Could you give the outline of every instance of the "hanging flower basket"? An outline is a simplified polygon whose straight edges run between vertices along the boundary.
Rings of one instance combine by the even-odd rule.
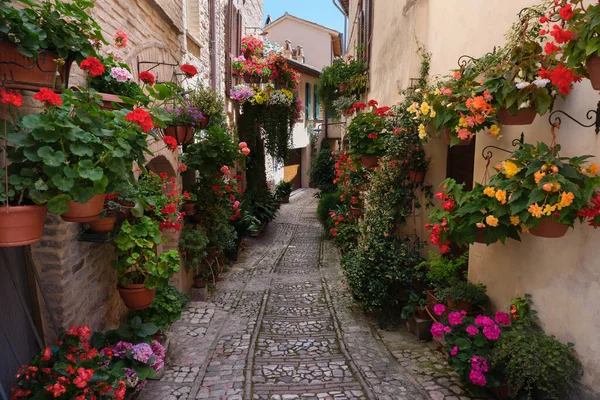
[[[191,202],[187,202],[182,205],[182,211],[188,216],[194,215],[195,211],[195,203]]]
[[[104,218],[89,222],[90,230],[95,233],[102,234],[107,234],[113,231],[116,221],[116,216],[106,216]]]
[[[421,171],[409,170],[408,172],[410,180],[415,183],[423,183],[425,179],[426,171]]]
[[[140,310],[149,307],[152,303],[155,297],[156,289],[149,289],[144,286],[144,284],[131,284],[124,287],[120,286],[117,286],[118,291],[121,298],[126,307],[131,310]]]
[[[200,124],[200,128],[202,129],[206,129],[210,121],[210,117],[205,115]]]
[[[166,136],[170,136],[176,139],[178,145],[182,145],[187,144],[192,140],[194,135],[193,126],[189,125],[174,125],[166,128],[164,132]]]
[[[593,88],[596,90],[600,90],[600,57],[594,55],[588,58],[586,64],[589,76],[589,78]]]
[[[361,161],[364,167],[367,168],[376,168],[378,165],[378,157],[374,155],[370,156],[361,155]]]
[[[47,211],[46,206],[26,206],[4,207],[0,207],[0,247],[16,247],[29,245],[40,241],[43,235],[44,224]]]
[[[450,129],[444,129],[443,134],[446,144],[450,146],[452,142],[452,138],[450,133]],[[457,146],[466,146],[470,145],[473,139],[472,136],[470,139],[466,140],[462,140],[455,145]]]
[[[534,228],[530,228],[529,231],[532,235],[539,237],[546,238],[559,238],[564,236],[568,230],[570,226],[560,223],[556,222],[548,218],[543,218],[538,226]]]
[[[483,244],[487,244],[486,240],[485,242],[484,234],[485,228],[478,228],[478,230],[476,234],[475,241],[477,243]],[[491,244],[495,243],[499,240],[495,239],[494,241],[489,244]]]
[[[56,77],[56,88],[68,85],[68,76],[72,60],[67,60],[63,66],[57,66],[54,60],[59,58],[57,54],[49,51],[41,51],[37,60],[23,55],[19,52],[16,45],[8,41],[0,40],[0,81],[3,81],[3,86],[9,88],[37,90],[41,87],[53,87]]]
[[[352,206],[351,207],[352,216],[355,218],[360,218],[362,214],[362,210],[360,207],[356,207]]]
[[[98,219],[102,211],[106,194],[98,194],[94,196],[87,202],[82,204],[72,200],[67,203],[70,209],[71,210],[61,215],[62,219],[68,222],[80,222],[78,223],[94,221]]]
[[[512,114],[505,108],[499,108],[498,113],[499,122],[503,125],[528,125],[532,124],[537,114],[535,108],[531,107],[527,108],[521,109],[514,115]]]

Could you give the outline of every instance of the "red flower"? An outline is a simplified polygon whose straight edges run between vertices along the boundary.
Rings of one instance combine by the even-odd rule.
[[[97,58],[93,57],[88,57],[82,61],[79,65],[81,69],[87,71],[91,76],[95,77],[103,75],[105,71],[105,67]]]
[[[177,207],[172,203],[168,203],[164,208],[159,211],[164,214],[169,215],[173,214],[177,212]]]
[[[548,22],[548,18],[544,16],[542,17],[541,17],[539,21],[541,22],[539,23],[544,23]]]
[[[144,132],[148,132],[154,126],[152,118],[148,112],[140,108],[136,108],[132,111],[126,115],[126,120],[134,123],[141,127]]]
[[[378,138],[378,134],[374,132],[373,132],[369,134],[368,137],[368,138],[372,139],[376,139]]]
[[[550,72],[549,77],[553,84],[557,86],[560,94],[566,95],[570,93],[572,84],[573,82],[577,82],[581,80],[581,78],[574,75],[572,70],[568,69],[563,65],[559,65]]]
[[[46,347],[43,352],[41,359],[41,361],[46,361],[50,360],[52,353],[51,349],[48,347]]]
[[[41,88],[38,93],[34,94],[34,99],[35,99],[42,103],[47,107],[56,105],[57,106],[62,106],[62,100],[59,94],[53,92],[53,90],[48,88]]]
[[[566,31],[561,28],[560,26],[555,24],[553,27],[553,30],[549,32],[555,39],[558,44],[560,44],[568,42],[572,40],[574,36],[574,32],[570,31]]]
[[[379,107],[373,112],[381,117],[385,116],[390,111],[390,107],[386,106],[382,106],[384,107]]]
[[[187,167],[185,163],[180,163],[182,164],[179,164],[177,169],[178,169],[179,172],[185,172],[187,171]]]
[[[0,89],[0,102],[6,104],[11,104],[19,108],[22,104],[22,96],[20,93],[16,92],[11,92]]]
[[[87,384],[94,374],[94,370],[92,369],[78,368],[77,371],[78,376],[73,380],[73,383],[79,388],[83,388],[88,385]]]
[[[539,72],[538,73],[541,78],[546,79],[550,79],[550,71],[546,70],[545,68],[541,68]]]
[[[66,393],[66,388],[62,385],[60,383],[56,383],[53,385],[49,385],[45,387],[46,390],[54,395],[55,398],[60,396],[65,393]]]
[[[171,151],[175,151],[177,148],[178,144],[176,139],[170,136],[165,136],[163,139],[163,141]]]
[[[212,190],[216,192],[219,192],[221,188],[219,185],[214,185],[213,187],[212,185]]]
[[[378,102],[374,100],[369,100],[368,102],[368,106],[371,107],[376,107],[378,104]]]
[[[437,192],[434,196],[440,200],[445,200],[447,196],[442,192]]]
[[[160,178],[164,180],[168,178],[168,174],[165,172],[160,172],[159,174]]]
[[[148,71],[144,71],[140,73],[139,74],[139,79],[144,83],[149,84],[147,85],[152,86],[155,84],[156,80],[154,75]]]
[[[190,64],[185,64],[180,67],[183,72],[185,73],[188,78],[197,75],[198,73],[197,68]]]
[[[454,208],[456,204],[454,200],[452,199],[451,199],[444,201],[442,204],[442,208],[447,211],[452,211]]]
[[[110,201],[114,200],[118,195],[119,194],[116,193],[112,194],[108,194],[106,195],[106,199]]]
[[[559,13],[561,18],[566,21],[567,21],[574,17],[574,13],[572,9],[572,4],[566,4],[565,6],[560,9]]]
[[[362,102],[355,102],[352,107],[359,110],[364,110],[366,108],[366,104]]]
[[[351,115],[355,113],[356,111],[357,110],[353,107],[349,109],[346,113],[346,115]]]
[[[183,194],[183,195],[186,199],[190,199],[191,197],[190,195],[186,190]]]
[[[544,50],[546,54],[551,55],[556,52],[561,50],[561,47],[555,45],[554,42],[547,42],[545,46]]]

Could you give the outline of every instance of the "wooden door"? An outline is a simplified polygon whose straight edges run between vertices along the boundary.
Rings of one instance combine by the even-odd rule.
[[[457,146],[448,147],[447,168],[447,177],[455,179],[457,183],[463,183],[465,190],[471,190],[473,186],[474,172],[475,148],[476,138],[474,138],[469,146]]]
[[[301,168],[302,160],[301,153],[302,149],[294,149],[290,151],[288,158],[284,161],[284,181],[292,183],[294,190],[298,189],[302,187],[302,183]]]

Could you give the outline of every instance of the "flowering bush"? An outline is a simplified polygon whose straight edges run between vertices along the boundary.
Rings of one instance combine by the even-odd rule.
[[[188,101],[185,100],[173,108],[166,108],[165,110],[170,114],[171,118],[170,125],[178,125],[198,127],[202,125],[202,123],[205,119],[205,117],[200,109],[194,106]]]
[[[137,182],[137,191],[136,196],[145,210],[146,214],[159,223],[160,230],[171,229],[179,231],[183,224],[184,213],[180,211],[181,205],[191,197],[187,192],[181,193],[177,187],[175,177],[168,178],[167,173],[163,173],[157,174],[151,171],[140,176]]]
[[[246,62],[246,57],[245,59],[244,55],[239,55],[241,56],[235,57],[232,60],[232,69],[237,70],[239,70],[238,71],[242,69]]]
[[[246,36],[242,38],[241,47],[243,53],[246,59],[250,58],[254,56],[261,56],[263,51],[264,43],[262,39],[255,36]]]
[[[248,101],[246,100],[251,100],[254,96],[254,91],[249,87],[245,85],[235,85],[230,91],[230,96],[233,100],[241,102]]]

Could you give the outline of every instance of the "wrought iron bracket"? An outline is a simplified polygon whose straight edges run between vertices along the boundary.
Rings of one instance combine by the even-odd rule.
[[[471,62],[476,62],[480,59],[464,54],[466,55],[462,55],[458,58],[457,63],[460,69],[466,68],[467,65]],[[483,56],[487,56],[495,54],[497,50],[495,45],[492,52],[487,53]]]
[[[558,114],[565,116],[579,125],[586,128],[594,127],[596,135],[598,135],[600,131],[600,102],[598,102],[596,110],[588,110],[586,114],[587,121],[595,120],[590,124],[585,124],[581,122],[562,110],[556,110],[549,114],[549,121],[550,125],[555,126],[560,126],[561,122],[561,118]]]
[[[178,62],[172,63],[152,61],[140,61],[138,58],[137,63],[137,67],[138,73],[144,71],[151,71],[156,68],[160,66],[168,66],[173,67],[173,73],[171,77],[171,82],[177,83],[179,75],[184,75],[186,74],[176,72],[174,68],[180,65]],[[157,81],[161,82],[158,76],[157,77]],[[150,66],[142,68],[142,66],[146,66]],[[164,83],[165,81],[161,81]]]
[[[489,149],[494,149],[502,151],[511,154],[515,151],[513,150],[505,149],[497,146],[491,145],[484,147],[482,151],[482,157],[486,160],[490,160],[493,156],[493,152]],[[514,139],[511,143],[513,147],[521,146],[524,142],[524,133],[522,132],[519,139]]]

